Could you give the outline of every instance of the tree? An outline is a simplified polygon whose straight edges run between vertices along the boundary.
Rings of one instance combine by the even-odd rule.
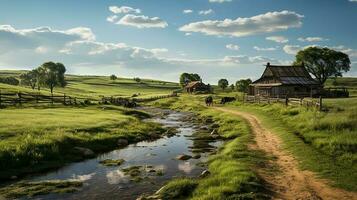
[[[310,47],[305,49],[298,52],[296,56],[296,61],[295,59],[294,65],[304,65],[308,72],[315,76],[315,77],[319,82],[322,86],[329,77],[337,77],[342,76],[342,73],[350,70],[350,66],[351,62],[347,54],[327,48],[315,47]]]
[[[138,83],[142,82],[140,81],[142,80],[138,77],[135,77],[134,80],[135,81]]]
[[[247,92],[249,84],[253,83],[252,82],[251,79],[242,79],[236,82],[236,89],[240,92]]]
[[[52,94],[53,92],[54,87],[58,86],[61,87],[65,87],[66,83],[64,75],[66,71],[66,69],[64,65],[61,63],[47,62],[43,64],[42,64],[38,69],[41,79],[41,84],[49,88]]]
[[[197,74],[183,73],[180,76],[180,80],[179,80],[181,87],[187,86],[186,85],[190,82],[195,81],[201,81],[201,77]]]
[[[110,76],[110,80],[114,80],[113,81],[117,79],[117,76],[113,74]]]
[[[224,88],[228,88],[226,87],[230,84],[229,83],[227,79],[220,79],[218,82],[218,86],[224,90],[226,89]]]
[[[24,85],[29,86],[34,90],[38,81],[37,80],[37,72],[35,70],[31,70],[31,71],[21,74],[20,77],[21,85]]]
[[[231,83],[230,88],[233,92],[235,88],[234,84],[233,83],[232,85]]]

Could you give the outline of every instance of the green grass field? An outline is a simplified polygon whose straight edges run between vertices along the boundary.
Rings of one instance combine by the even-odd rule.
[[[145,79],[142,79],[140,83],[135,82],[133,79],[125,78],[119,78],[114,81],[110,80],[109,76],[86,76],[70,75],[66,75],[66,80],[69,84],[64,88],[55,88],[54,91],[57,94],[61,94],[65,93],[66,95],[78,97],[82,97],[94,99],[98,99],[100,96],[104,96],[108,97],[112,96],[121,97],[130,97],[134,94],[140,94],[137,98],[144,98],[153,96],[166,95],[172,93],[172,91],[179,89],[179,87],[177,83]],[[4,91],[19,92],[38,92],[37,90],[33,90],[29,87],[19,86],[14,86],[0,83],[0,90]],[[18,77],[24,71],[14,71],[8,70],[6,71],[0,71],[0,77],[11,76]],[[40,93],[47,94],[51,93],[47,88],[42,88]]]
[[[117,148],[117,140],[120,138],[128,139],[131,143],[156,137],[165,131],[157,124],[142,121],[138,118],[144,118],[149,116],[146,113],[113,106],[104,105],[102,106],[78,107],[39,108],[5,109],[0,110],[0,178],[6,178],[23,173],[40,171],[49,168],[58,167],[66,163],[83,159],[82,155],[73,149],[76,146],[88,148],[97,153],[110,150]]]

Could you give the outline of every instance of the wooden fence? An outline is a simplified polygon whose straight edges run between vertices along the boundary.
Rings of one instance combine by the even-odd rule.
[[[315,108],[319,110],[322,110],[322,97],[320,97],[316,100],[309,98],[274,98],[259,96],[254,96],[244,95],[243,98],[243,102],[250,103],[268,103],[266,104],[275,103],[282,103],[287,106],[303,106],[307,108]]]
[[[0,91],[0,108],[4,106],[18,105],[20,106],[24,104],[59,104],[70,105],[88,102],[89,101],[91,101],[91,99],[85,98],[81,98],[69,96],[65,94],[61,95],[45,95],[37,93],[38,94],[34,93],[12,92],[4,92]]]
[[[133,98],[111,97],[103,97],[101,100],[85,98],[75,97],[69,96],[65,94],[61,95],[55,94],[57,95],[46,95],[38,93],[9,92],[4,92],[0,90],[0,108],[7,106],[21,106],[24,104],[56,104],[73,105],[85,103],[86,104],[95,102],[108,103],[129,107],[135,107],[137,103],[142,102],[146,102],[164,98],[175,97],[177,96],[177,92],[169,95],[154,96],[147,98]]]
[[[132,98],[114,97],[103,97],[101,101],[101,103],[105,104],[109,103],[122,106],[129,107],[133,107],[137,106],[137,103],[144,102],[152,101],[160,99],[174,97],[178,96],[177,93],[173,93],[168,95],[154,96],[147,98]]]

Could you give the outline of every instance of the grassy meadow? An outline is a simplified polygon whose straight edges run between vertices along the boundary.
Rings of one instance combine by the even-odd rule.
[[[20,108],[10,107],[0,110],[0,179],[60,166],[68,162],[84,159],[72,148],[76,146],[92,149],[95,153],[117,148],[117,140],[121,137],[133,142],[158,136],[163,130],[159,125],[142,121],[141,119],[150,116],[146,113],[108,105],[74,106],[29,105]],[[86,76],[66,75],[67,86],[63,88],[55,88],[55,94],[61,94],[65,93],[70,96],[94,99],[100,99],[101,96],[130,97],[135,93],[140,98],[169,94],[178,88],[178,84],[168,82],[144,79],[138,83],[132,79],[120,78],[113,80],[106,76]],[[0,83],[0,91],[5,92],[26,92],[30,93],[39,91],[23,86],[16,86]],[[9,70],[0,71],[0,77],[12,76],[17,77],[25,71]],[[40,94],[50,94],[48,88],[41,88]]]

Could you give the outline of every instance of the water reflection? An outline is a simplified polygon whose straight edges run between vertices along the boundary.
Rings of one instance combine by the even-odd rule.
[[[34,177],[27,179],[32,181],[60,179],[65,180],[72,179],[84,181],[84,186],[80,191],[70,194],[53,194],[36,197],[36,199],[131,199],[135,199],[142,194],[150,194],[161,187],[164,183],[173,178],[182,176],[191,177],[197,177],[205,168],[196,164],[207,160],[208,152],[217,147],[220,143],[213,140],[208,140],[200,141],[192,135],[195,131],[194,125],[189,122],[182,121],[182,118],[187,117],[188,113],[169,112],[163,119],[162,115],[153,119],[153,121],[161,123],[167,127],[176,127],[178,131],[177,136],[161,138],[155,141],[146,141],[131,145],[123,149],[117,150],[98,156],[97,158],[71,164],[57,171]],[[124,174],[123,169],[134,166],[141,166],[140,171],[140,181],[136,182],[131,180],[134,178]],[[103,166],[98,162],[105,159],[123,159],[126,161],[120,166]],[[196,155],[194,152],[199,152],[201,156],[199,159],[191,159],[187,161],[176,160],[175,157],[180,154]],[[199,149],[206,148],[203,150]]]
[[[191,164],[190,162],[186,161],[187,162],[179,163],[178,165],[178,169],[186,173],[186,174],[190,174],[193,170],[194,168],[195,170],[195,165]]]
[[[130,180],[126,178],[124,174],[121,170],[117,169],[117,170],[110,171],[106,173],[107,181],[107,183],[112,185],[115,184],[124,183],[128,183],[129,181]]]

